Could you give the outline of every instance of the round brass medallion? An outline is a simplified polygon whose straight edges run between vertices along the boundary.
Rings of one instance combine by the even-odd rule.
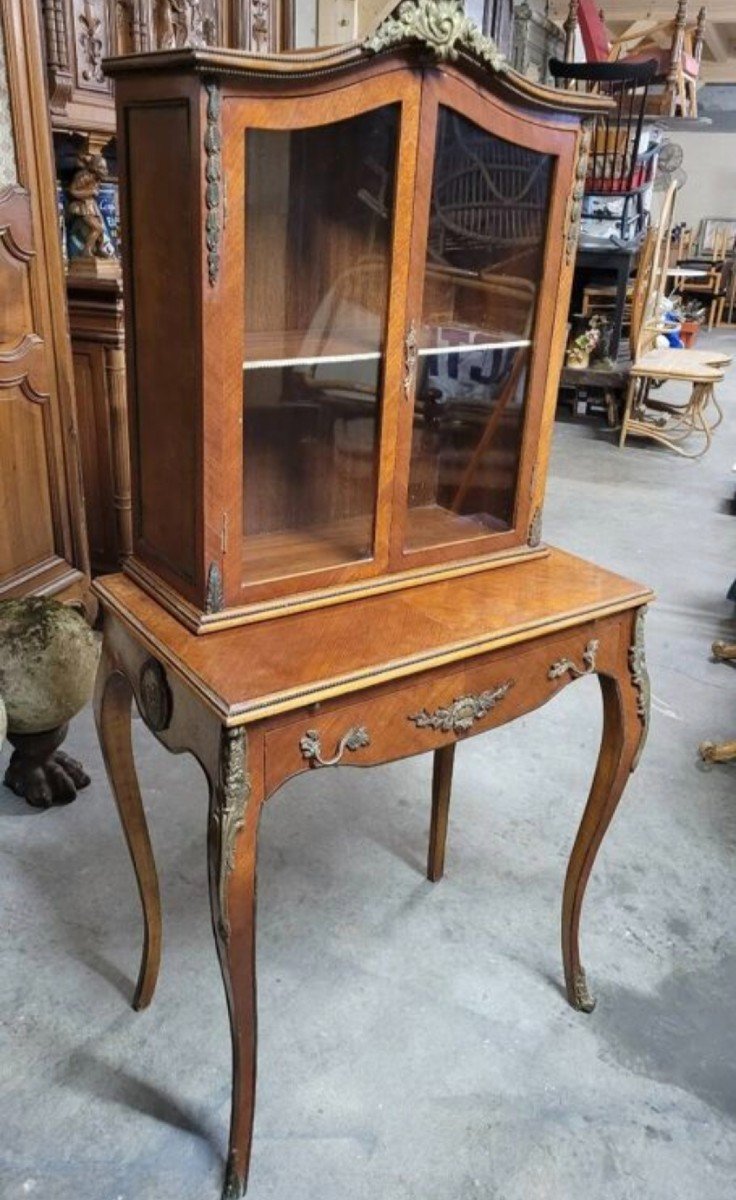
[[[173,704],[172,696],[163,667],[156,659],[150,658],[145,661],[140,672],[140,695],[142,714],[147,724],[154,733],[162,732],[170,726]]]

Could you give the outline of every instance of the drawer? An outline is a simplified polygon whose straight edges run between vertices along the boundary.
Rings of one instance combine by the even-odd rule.
[[[298,718],[293,718],[265,732],[265,766],[266,794],[271,795],[284,780],[305,769],[333,765],[366,766],[432,750],[509,721],[543,704],[571,680],[598,670],[617,653],[619,616],[612,622],[592,622],[573,631],[539,639],[469,661],[466,667],[456,663],[412,677],[304,709]]]

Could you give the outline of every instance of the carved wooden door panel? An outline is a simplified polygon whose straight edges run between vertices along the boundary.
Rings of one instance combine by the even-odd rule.
[[[57,228],[49,129],[46,115],[38,20],[35,6],[23,0],[6,0],[0,23],[0,597],[38,592],[82,595],[86,590],[87,559],[86,536],[77,457],[75,414],[70,384],[71,364],[65,318],[63,280]]]
[[[102,71],[102,59],[112,52],[118,28],[121,32],[121,40],[125,41],[129,29],[132,41],[135,27],[134,14],[138,5],[111,3],[106,0],[42,0],[49,86],[49,104],[54,125],[73,129],[98,128],[112,130],[114,126],[114,109],[111,84]]]
[[[114,108],[111,84],[102,71],[103,58],[110,56],[190,46],[219,45],[239,47],[255,53],[274,52],[282,48],[281,0],[42,0],[51,114],[54,127],[79,131],[114,132]]]

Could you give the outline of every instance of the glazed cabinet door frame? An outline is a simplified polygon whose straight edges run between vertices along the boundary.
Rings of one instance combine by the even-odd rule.
[[[450,69],[428,71],[423,90],[417,175],[417,194],[410,259],[410,288],[406,329],[421,327],[435,160],[436,137],[440,107],[451,110],[497,138],[550,157],[549,204],[544,235],[543,266],[538,285],[530,337],[531,347],[524,387],[524,403],[513,520],[509,530],[412,550],[405,549],[411,447],[416,401],[416,374],[412,396],[400,410],[391,541],[390,570],[399,572],[447,562],[459,562],[535,543],[529,536],[536,495],[543,495],[546,461],[539,463],[542,435],[550,420],[547,410],[555,405],[561,354],[555,352],[560,333],[555,316],[563,306],[566,315],[571,275],[565,251],[569,212],[569,195],[575,168],[579,131],[578,120],[568,118],[548,119],[532,111],[516,111],[491,90],[481,90]]]
[[[559,330],[556,315],[564,307],[571,277],[565,251],[570,189],[575,167],[579,127],[576,117],[549,118],[529,110],[519,111],[488,90],[478,88],[450,68],[397,71],[394,66],[360,81],[347,79],[324,91],[295,91],[290,96],[269,97],[241,92],[223,95],[223,175],[228,180],[227,217],[222,246],[223,271],[218,303],[220,335],[218,355],[223,377],[222,406],[228,439],[242,440],[242,330],[232,327],[230,315],[245,312],[245,207],[246,203],[245,144],[248,129],[296,130],[324,126],[394,103],[400,104],[390,277],[391,283],[384,346],[383,376],[378,392],[380,409],[378,477],[373,557],[336,566],[297,572],[265,581],[248,582],[242,564],[244,463],[232,454],[225,469],[230,500],[223,504],[220,524],[225,608],[240,608],[331,587],[370,581],[391,572],[403,572],[446,563],[459,564],[527,545],[534,520],[535,496],[543,494],[546,459],[542,444],[551,431],[550,409],[556,398]],[[531,337],[513,523],[507,531],[410,551],[404,549],[411,435],[415,397],[406,402],[406,348],[409,329],[420,318],[435,152],[435,137],[439,106],[446,106],[495,136],[552,158],[543,257]]]
[[[111,62],[118,106],[127,361],[135,551],[122,568],[197,633],[282,615],[548,553],[540,541],[540,520],[561,361],[584,170],[584,119],[603,105],[599,98],[574,99],[538,88],[506,68],[490,69],[469,58],[432,62],[409,46],[369,57],[359,45],[271,61],[225,51],[178,51]],[[527,376],[524,409],[517,403],[482,470],[477,536],[431,544],[416,537],[404,548],[414,401],[408,331],[421,318],[439,104],[501,141],[550,158],[530,212],[536,214],[547,186],[546,224],[537,240],[533,221],[521,230],[524,256],[508,322],[504,317],[505,280],[487,299],[448,304],[449,319],[473,346],[484,329],[511,348],[521,343]],[[393,173],[393,223],[371,241],[370,225],[321,186],[293,189],[327,219],[303,224],[285,182],[296,163],[309,183],[310,156],[340,163],[343,145],[309,135],[294,152],[277,146],[280,165],[247,213],[248,131],[321,130],[393,105],[400,107]],[[258,383],[259,425],[248,432],[248,362],[252,372],[314,363],[308,344],[327,328],[348,345],[350,359],[382,357],[382,379],[377,387],[369,371],[327,376],[323,364],[307,380],[333,390],[339,402],[313,423],[278,427],[281,396],[296,409],[303,379]],[[274,271],[309,274],[310,252],[320,264],[320,245],[330,245],[329,221],[340,231],[334,253],[300,300],[268,295],[268,269],[249,301],[265,296],[268,309],[247,326],[248,219],[268,209],[271,193],[277,196]],[[352,256],[359,264],[375,255],[391,280],[385,304],[371,278],[348,295],[357,314],[320,325],[322,302]],[[472,461],[467,445],[502,389],[493,383],[510,368],[494,357],[491,385],[458,411],[458,455],[442,478],[437,500],[455,486],[450,473]],[[338,198],[364,189],[357,169],[343,173],[324,168]],[[256,506],[246,509],[248,457],[243,431],[257,449]],[[349,426],[353,411],[379,418],[373,458],[367,430]],[[431,497],[435,472],[430,441],[418,485]],[[377,160],[387,180],[389,136],[378,122]],[[313,435],[323,441],[304,463],[291,449]],[[527,168],[524,153],[501,157],[500,165],[523,173]],[[308,475],[309,498],[304,513],[297,507],[302,483],[292,464]],[[320,495],[321,471],[338,468],[330,496]],[[362,163],[371,152],[359,131],[351,161]],[[258,562],[255,547],[262,533],[278,535]],[[359,517],[360,537],[345,536],[339,522]],[[514,278],[497,258],[489,258],[487,272]],[[442,295],[432,301],[439,327],[445,321]],[[373,557],[370,553],[370,488],[374,488]],[[503,234],[503,245],[515,256],[514,230]],[[300,530],[312,531],[320,546],[305,545]],[[180,112],[177,134],[162,114]],[[362,327],[361,304],[367,315],[364,340],[351,334]],[[322,358],[345,361],[341,351],[330,348]],[[265,135],[255,154],[270,153]],[[489,223],[481,237],[497,240]],[[292,229],[301,230],[291,255]]]
[[[222,574],[226,607],[235,607],[380,576],[388,571],[398,414],[403,392],[404,364],[403,350],[408,286],[408,248],[411,237],[415,189],[416,145],[418,133],[422,80],[421,71],[399,71],[393,68],[366,78],[340,81],[340,85],[319,93],[277,97],[224,93],[222,102],[223,172],[228,181],[227,219],[222,246],[222,276],[218,304],[221,339],[223,390],[218,406],[224,415],[227,439],[243,443],[243,409],[248,403],[248,385],[243,386],[244,329],[234,324],[245,312],[247,176],[246,163],[248,130],[296,131],[324,127],[392,105],[400,107],[397,128],[392,224],[388,268],[388,298],[382,344],[382,369],[377,390],[377,473],[372,557],[335,566],[289,574],[265,581],[248,582],[242,558],[244,530],[244,484],[247,488],[248,456],[230,455],[227,484],[232,500],[222,515],[226,536],[222,558]]]

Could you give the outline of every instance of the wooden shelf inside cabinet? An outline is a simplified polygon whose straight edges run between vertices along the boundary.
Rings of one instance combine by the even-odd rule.
[[[243,541],[243,557],[247,581],[254,582],[286,578],[297,574],[302,575],[369,557],[372,533],[370,514],[320,526],[313,526],[304,531],[279,530],[275,532],[246,536]]]
[[[314,526],[305,531],[280,531],[243,538],[243,558],[248,582],[284,579],[294,575],[303,575],[344,564],[358,563],[369,557],[372,532],[372,520],[369,514],[322,526]],[[483,536],[488,530],[475,524],[472,516],[458,515],[434,504],[411,509],[408,515],[407,545],[409,549],[429,543],[442,546]],[[499,521],[499,529],[507,528]]]
[[[565,334],[577,214],[570,199],[585,145],[581,121],[609,104],[607,100],[549,90],[511,73],[464,21],[448,25],[448,48],[405,33],[405,11],[401,22],[384,26],[385,39],[264,60],[232,51],[200,49],[121,57],[106,64],[115,82],[126,294],[133,519],[133,551],[123,568],[197,632],[369,595],[539,555],[547,457]],[[176,208],[161,200],[176,193]]]
[[[381,359],[381,351],[375,347],[357,331],[346,331],[313,333],[309,331],[287,331],[256,333],[247,332],[245,336],[245,356],[243,364],[243,371],[294,366],[304,366],[355,361],[369,361]]]

